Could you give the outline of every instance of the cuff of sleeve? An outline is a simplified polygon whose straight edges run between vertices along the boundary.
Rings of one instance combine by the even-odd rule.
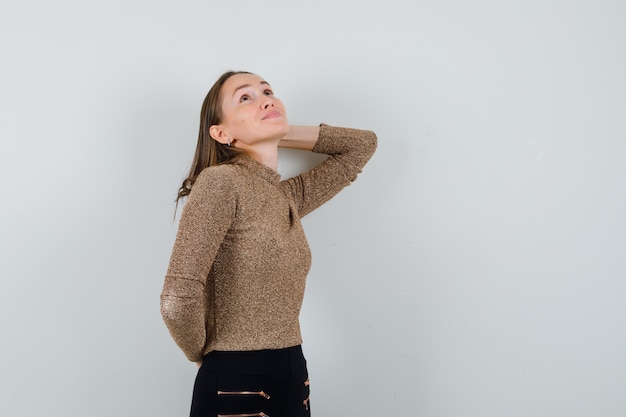
[[[371,131],[349,128],[331,126],[324,124],[320,124],[320,131],[318,140],[312,149],[313,152],[332,155],[356,151],[359,153],[363,152],[371,155],[375,150],[377,142],[375,133]]]
[[[323,154],[330,154],[334,148],[333,144],[337,141],[336,140],[342,137],[342,132],[345,128],[336,127],[321,123],[320,126],[320,131],[318,139],[316,143],[312,148],[312,152]]]

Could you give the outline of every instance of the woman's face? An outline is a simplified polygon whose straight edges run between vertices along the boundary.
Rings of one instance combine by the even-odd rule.
[[[221,132],[224,144],[230,137],[233,147],[245,148],[259,144],[273,141],[276,142],[286,135],[289,129],[285,108],[281,100],[275,97],[269,84],[256,74],[237,74],[232,76],[223,84],[221,92],[223,117],[222,121],[218,127]]]

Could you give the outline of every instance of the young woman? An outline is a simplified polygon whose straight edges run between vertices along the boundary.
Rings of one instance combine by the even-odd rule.
[[[302,342],[298,319],[311,257],[300,219],[328,200],[355,179],[376,148],[376,137],[373,132],[322,125],[318,127],[289,126],[283,103],[275,97],[269,84],[257,75],[245,72],[229,72],[222,75],[211,88],[203,104],[198,142],[192,167],[178,194],[178,198],[188,197],[183,210],[161,297],[161,312],[172,337],[188,358],[199,365],[191,406],[191,417],[240,416],[300,417],[310,416],[308,375],[301,347]],[[278,147],[308,150],[329,155],[326,160],[309,171],[284,181],[277,172]]]

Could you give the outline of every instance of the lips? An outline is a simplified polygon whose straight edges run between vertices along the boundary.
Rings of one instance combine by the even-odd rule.
[[[264,116],[263,115],[262,120],[270,119],[273,118],[280,117],[281,115],[279,112],[274,110],[275,111],[271,111]]]

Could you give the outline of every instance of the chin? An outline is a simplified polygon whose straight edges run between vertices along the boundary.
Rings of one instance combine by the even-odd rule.
[[[281,134],[281,138],[285,137],[289,132],[289,127],[288,125],[280,132]]]
[[[272,131],[273,135],[271,136],[275,136],[281,138],[285,137],[288,133],[289,131],[289,127],[288,123],[284,123],[279,126],[275,126],[277,127]]]

